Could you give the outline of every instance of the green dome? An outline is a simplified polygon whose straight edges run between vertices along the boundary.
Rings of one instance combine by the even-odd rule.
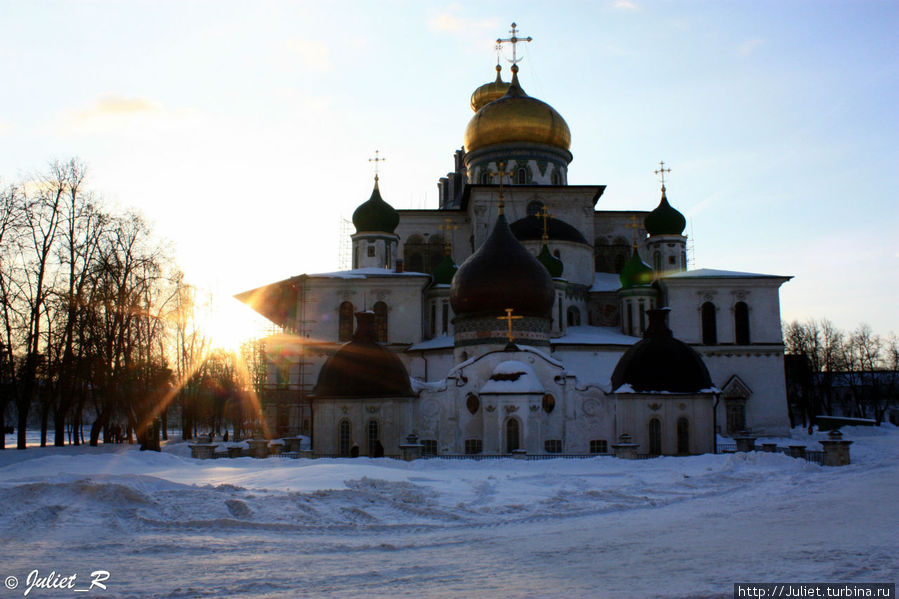
[[[458,268],[454,263],[450,255],[447,254],[433,270],[434,284],[449,285]]]
[[[357,208],[353,214],[352,220],[357,232],[384,232],[392,234],[399,223],[399,215],[397,211],[382,199],[379,191],[378,180],[376,175],[374,187],[371,197]]]
[[[538,254],[537,259],[547,270],[552,278],[560,278],[564,270],[564,264],[560,259],[551,254],[546,244],[542,246],[541,252]]]
[[[663,186],[660,204],[651,212],[647,215],[644,221],[645,228],[650,235],[681,235],[686,225],[686,221],[683,215],[669,204],[666,195],[665,187]]]
[[[631,258],[625,264],[619,276],[622,288],[628,288],[649,286],[652,282],[653,278],[653,272],[651,267],[642,261],[635,247]]]

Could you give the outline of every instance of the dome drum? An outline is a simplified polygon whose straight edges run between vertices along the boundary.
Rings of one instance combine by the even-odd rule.
[[[472,314],[456,317],[453,322],[455,343],[455,347],[490,344],[497,345],[504,345],[508,343],[508,336],[509,328],[506,320],[501,320],[498,314]],[[535,346],[548,346],[550,337],[550,318],[527,316],[518,320],[512,320],[512,334],[516,344]]]
[[[546,144],[518,142],[520,143],[503,143],[470,152],[463,157],[469,176],[469,182],[473,184],[499,184],[498,179],[492,175],[498,171],[497,165],[502,162],[517,173],[519,168],[525,168],[527,178],[525,184],[538,185],[567,185],[567,168],[572,159],[572,154],[566,150]],[[518,184],[516,174],[506,180],[503,184]]]

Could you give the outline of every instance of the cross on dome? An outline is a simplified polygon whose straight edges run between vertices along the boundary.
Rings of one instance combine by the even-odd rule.
[[[512,308],[505,308],[506,315],[504,316],[497,317],[498,320],[503,320],[507,321],[508,325],[508,330],[507,335],[508,341],[511,345],[514,341],[514,336],[512,330],[512,321],[514,320],[523,319],[523,316],[519,315],[512,316],[514,309]]]
[[[660,168],[654,171],[654,174],[659,175],[661,182],[663,192],[665,189],[665,174],[671,172],[670,168],[665,169],[665,165],[664,161],[660,161]]]
[[[500,188],[498,206],[499,216],[504,214],[503,180],[505,176],[511,177],[514,171],[505,171],[506,162],[500,162],[498,165],[498,171],[491,173],[491,178],[495,177],[499,177],[499,184]]]
[[[511,36],[508,38],[498,38],[496,42],[499,49],[503,43],[511,43],[513,47],[513,56],[512,60],[506,59],[514,65],[515,65],[523,59],[517,57],[517,43],[530,42],[532,41],[532,37],[522,38],[517,37],[518,32],[517,28],[517,24],[513,22],[510,29]]]
[[[379,163],[387,160],[385,158],[379,156],[379,150],[375,149],[375,156],[367,160],[374,163],[375,173],[375,181],[379,180],[378,179],[379,171]]]
[[[543,223],[543,229],[542,240],[544,244],[548,242],[548,219],[553,218],[544,204],[542,208],[538,215],[538,216],[542,218]]]
[[[642,227],[642,223],[640,223],[638,217],[635,215],[631,215],[631,222],[626,224],[625,227],[633,230],[633,248],[636,249],[637,247],[637,233]]]

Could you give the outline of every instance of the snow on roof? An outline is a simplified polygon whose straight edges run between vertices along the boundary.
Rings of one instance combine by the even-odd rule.
[[[350,279],[363,279],[371,277],[430,277],[428,274],[408,271],[398,272],[385,268],[373,267],[366,267],[349,270],[324,273],[318,273],[306,275],[310,278],[327,278]]]
[[[664,275],[664,278],[753,278],[792,278],[792,276],[788,276],[732,271],[704,268],[694,270],[677,272]]]
[[[623,334],[617,327],[575,326],[571,326],[566,329],[565,333],[562,337],[551,339],[550,341],[552,345],[633,345],[639,341],[641,337],[635,337]]]
[[[589,291],[592,292],[613,292],[619,290],[621,286],[619,275],[614,273],[596,272],[594,276],[593,284]]]
[[[531,367],[523,362],[516,360],[508,360],[498,364],[494,369],[489,380],[480,388],[480,393],[502,393],[506,394],[525,393],[544,393],[545,389]]]
[[[406,351],[422,351],[438,349],[448,349],[454,347],[454,340],[453,336],[446,334],[442,334],[431,339],[410,346]]]

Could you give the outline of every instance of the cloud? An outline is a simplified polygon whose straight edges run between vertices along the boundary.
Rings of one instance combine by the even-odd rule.
[[[298,55],[304,66],[311,69],[321,71],[330,71],[332,67],[330,56],[330,49],[326,44],[316,41],[298,38],[289,38],[285,44],[286,49],[290,52]]]
[[[125,97],[114,94],[105,94],[86,107],[65,111],[61,114],[59,126],[64,134],[102,134],[141,130],[155,130],[183,126],[186,119],[192,115],[187,111],[173,111],[165,109],[161,104],[146,98],[134,97]]]
[[[738,49],[740,55],[747,56],[753,53],[755,49],[764,43],[764,40],[760,38],[754,38],[745,41],[741,43]]]
[[[630,0],[615,0],[613,4],[613,8],[617,9],[626,10],[636,10],[639,8],[638,5]]]
[[[497,19],[481,19],[479,20],[460,17],[447,13],[442,13],[432,18],[428,21],[428,27],[433,30],[455,33],[468,33],[472,32],[489,31],[494,32],[493,35],[505,32],[501,30]]]

